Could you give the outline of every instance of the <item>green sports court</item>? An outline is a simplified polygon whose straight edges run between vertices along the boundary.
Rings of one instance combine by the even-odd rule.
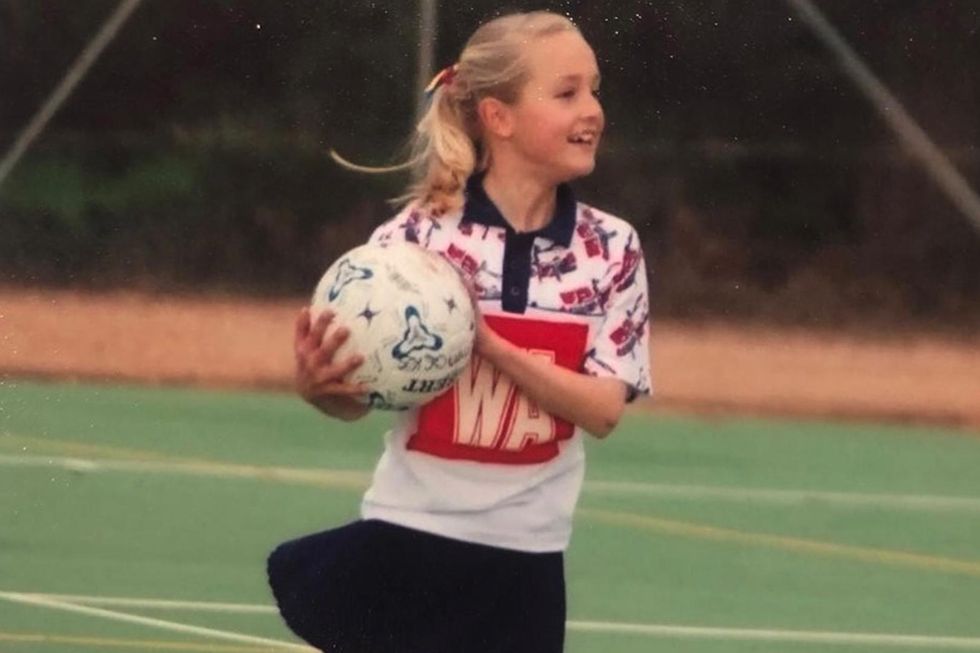
[[[607,441],[589,443],[589,468],[568,559],[569,611],[568,652],[647,652],[980,651],[980,442],[971,431],[864,423],[709,418],[633,412]],[[293,395],[32,382],[6,379],[0,396],[0,653],[53,653],[65,651],[272,651],[304,648],[279,621],[264,581],[264,557],[279,541],[354,519],[389,417],[378,413],[352,426],[323,419]]]
[[[424,90],[437,72],[445,84],[474,28],[505,10],[547,10],[571,17],[591,45],[602,76],[603,146],[594,174],[575,182],[582,201],[628,219],[647,257],[654,323],[674,325],[654,340],[656,409],[632,408],[609,439],[589,442],[587,472],[567,560],[569,653],[926,653],[980,650],[980,93],[980,0],[639,0],[393,1],[270,0],[0,0],[0,610],[0,653],[247,653],[307,650],[277,615],[265,577],[265,557],[279,542],[355,520],[391,416],[377,411],[353,425],[326,419],[290,392],[214,388],[287,388],[292,381],[291,324],[326,267],[385,221],[408,184],[406,140],[431,102]],[[599,138],[593,122],[564,139],[577,148]],[[744,417],[750,413],[850,416],[854,419]],[[713,327],[747,328],[750,337],[729,337]]]

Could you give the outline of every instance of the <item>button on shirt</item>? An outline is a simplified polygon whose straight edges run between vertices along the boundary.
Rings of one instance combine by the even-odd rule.
[[[516,233],[483,190],[481,175],[470,178],[463,210],[437,217],[412,204],[374,231],[370,242],[410,241],[441,254],[472,282],[488,326],[516,345],[555,364],[589,375],[621,379],[629,399],[650,392],[648,306],[646,271],[636,231],[623,220],[576,202],[569,186],[558,187],[555,214],[546,226],[534,232]],[[399,415],[397,425],[385,436],[385,448],[362,504],[362,515],[466,541],[532,552],[565,550],[569,541],[572,515],[584,475],[583,431],[577,426],[540,410],[510,379],[498,373],[489,362],[475,355],[452,388],[426,405]]]

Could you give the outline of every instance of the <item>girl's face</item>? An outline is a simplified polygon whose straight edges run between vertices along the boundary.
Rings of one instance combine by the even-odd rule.
[[[529,79],[515,104],[510,106],[512,131],[510,139],[517,154],[536,172],[550,181],[559,183],[589,174],[594,169],[596,152],[604,126],[604,115],[598,97],[600,75],[594,53],[581,35],[575,32],[563,32],[528,42],[526,53],[529,71]]]

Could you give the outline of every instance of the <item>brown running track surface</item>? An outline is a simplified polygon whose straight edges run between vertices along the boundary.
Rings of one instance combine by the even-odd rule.
[[[850,334],[716,324],[698,325],[664,321],[653,327],[653,366],[657,408],[692,412],[874,419],[950,424],[980,430],[980,337],[956,339],[914,334],[878,339]],[[293,322],[303,300],[254,301],[231,297],[210,298],[132,293],[81,293],[0,288],[0,376],[89,380],[105,380],[232,387],[289,388],[292,362],[291,342]]]

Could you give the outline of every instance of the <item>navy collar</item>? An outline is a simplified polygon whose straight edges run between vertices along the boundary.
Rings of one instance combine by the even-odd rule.
[[[468,180],[466,186],[466,199],[463,211],[462,223],[470,222],[489,226],[505,228],[510,233],[515,232],[486,193],[482,183],[486,172],[481,172],[472,175]],[[568,247],[571,243],[576,221],[577,206],[573,191],[568,184],[560,184],[557,189],[555,212],[549,223],[537,231],[527,233],[530,236],[546,238],[564,247]]]

